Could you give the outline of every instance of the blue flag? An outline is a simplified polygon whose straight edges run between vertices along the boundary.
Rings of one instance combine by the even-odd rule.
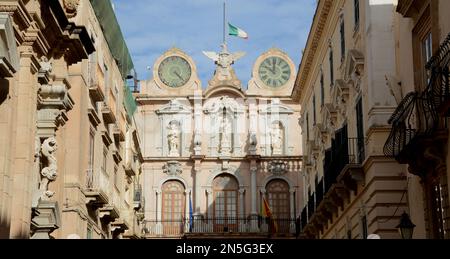
[[[193,228],[193,211],[192,200],[192,196],[189,201],[190,205],[189,203],[189,210],[190,208],[189,215],[189,232],[192,232]]]

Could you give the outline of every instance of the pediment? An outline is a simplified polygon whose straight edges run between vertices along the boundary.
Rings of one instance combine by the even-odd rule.
[[[236,100],[230,97],[226,96],[221,96],[223,97],[219,97],[211,99],[208,102],[205,106],[204,113],[207,114],[215,114],[223,111],[224,107],[228,112],[237,113],[243,113],[244,111],[242,107],[240,106]]]
[[[279,100],[275,100],[273,103],[264,108],[260,109],[260,113],[263,114],[293,114],[294,112],[291,108],[287,106],[280,103]]]
[[[350,81],[354,80],[355,77],[360,77],[363,72],[364,68],[364,55],[359,51],[354,49],[350,49],[352,50],[349,50],[348,55],[346,62],[345,77],[345,81],[349,82]]]
[[[158,115],[163,114],[190,114],[191,112],[191,108],[183,104],[178,100],[173,100],[168,103],[168,104],[164,106],[156,112]]]

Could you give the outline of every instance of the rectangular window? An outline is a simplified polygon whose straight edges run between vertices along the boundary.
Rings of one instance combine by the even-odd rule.
[[[306,117],[306,130],[307,132],[306,131],[307,135],[307,141],[309,141],[309,114],[307,114]]]
[[[102,169],[101,167],[102,171],[102,172],[106,173],[107,171],[106,172],[107,168],[107,159],[108,151],[106,147],[104,147],[103,154]]]
[[[340,28],[341,46],[341,62],[344,61],[346,52],[345,34],[345,27],[344,18],[342,18],[341,21]]]
[[[314,94],[313,99],[313,125],[314,127],[317,123],[317,119],[316,106],[316,98]]]
[[[432,51],[432,36],[431,32],[427,34],[422,42],[423,58],[425,65],[431,60],[433,54]],[[430,73],[429,75],[425,69],[424,71],[424,76],[426,85],[428,85],[430,80]]]
[[[324,77],[322,72],[321,74],[320,82],[321,92],[321,106],[323,106],[325,101],[325,96],[324,81]]]
[[[333,50],[334,49],[330,48],[329,56],[330,72],[330,85],[333,86],[334,84],[334,63]]]
[[[110,77],[108,68],[105,64],[104,67],[105,74],[104,78],[105,94],[107,96],[109,95],[107,94],[110,88],[109,87],[109,75]]]
[[[120,189],[118,188],[119,184],[118,171],[118,167],[116,166],[114,166],[114,177],[113,175],[114,179],[113,178],[114,182],[114,185],[116,189]]]
[[[361,218],[362,235],[362,239],[367,239],[368,237],[368,228],[367,217],[365,216]]]
[[[431,26],[430,8],[428,7],[418,21],[413,30],[413,48],[414,70],[414,76],[416,88],[417,91],[424,91],[428,85],[429,80],[429,76],[425,67],[432,55],[432,39],[433,41]]]
[[[360,15],[360,7],[359,2],[361,1],[357,0],[354,0],[354,16],[355,28],[358,28],[359,27]]]
[[[89,138],[89,159],[88,164],[89,170],[92,170],[94,166],[94,162],[95,146],[95,133],[91,128]]]
[[[364,125],[364,120],[363,109],[362,98],[360,98],[357,104],[356,108],[357,136],[357,152],[358,162],[360,163],[364,162],[365,158],[365,143],[364,138],[365,140]]]

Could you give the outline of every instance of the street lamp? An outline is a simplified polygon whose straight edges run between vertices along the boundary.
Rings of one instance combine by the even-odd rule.
[[[413,235],[414,229],[416,226],[417,225],[413,224],[411,220],[409,215],[405,212],[404,212],[401,217],[400,223],[397,227],[399,230],[402,237],[402,239],[412,239]]]

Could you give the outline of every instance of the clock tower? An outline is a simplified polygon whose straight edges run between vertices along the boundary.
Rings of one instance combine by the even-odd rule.
[[[261,207],[265,198],[278,221],[278,232],[285,237],[293,237],[296,229],[295,222],[300,212],[297,205],[303,199],[304,193],[300,188],[303,177],[301,173],[302,163],[302,153],[300,120],[300,105],[291,98],[295,77],[295,65],[285,53],[277,49],[270,49],[256,60],[247,89],[236,75],[233,65],[245,56],[245,52],[231,52],[224,43],[219,52],[203,52],[215,67],[215,71],[203,89],[198,78],[194,60],[179,49],[172,48],[155,61],[152,80],[141,82],[141,92],[137,97],[141,126],[144,163],[143,168],[143,182],[147,189],[145,200],[147,237],[175,237],[185,235],[226,236],[236,232],[249,237],[265,237],[269,231],[269,225],[260,220]]]

